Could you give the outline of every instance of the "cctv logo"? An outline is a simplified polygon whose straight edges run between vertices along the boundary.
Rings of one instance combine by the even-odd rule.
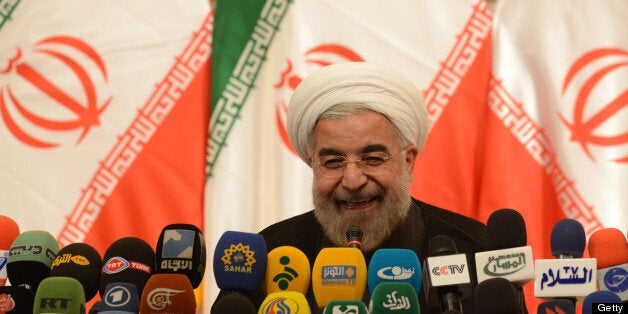
[[[453,265],[439,266],[432,268],[432,272],[433,274],[438,276],[443,275],[449,275],[460,274],[464,273],[465,267],[464,263],[460,265]]]

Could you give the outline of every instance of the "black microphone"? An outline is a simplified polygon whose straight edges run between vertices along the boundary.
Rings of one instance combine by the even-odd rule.
[[[503,208],[493,212],[489,217],[487,221],[487,244],[488,252],[476,252],[476,262],[478,281],[479,282],[492,278],[500,277],[509,280],[514,286],[516,290],[521,313],[528,313],[523,292],[523,286],[534,278],[534,268],[533,263],[532,248],[527,245],[527,235],[525,221],[519,212],[513,209],[507,208]]]
[[[476,313],[507,314],[516,314],[520,313],[521,309],[518,303],[516,288],[509,280],[500,277],[496,277],[483,281],[477,285],[474,292],[474,300]]]
[[[248,298],[241,294],[237,292],[232,292],[218,299],[214,304],[211,309],[211,314],[230,314],[234,313],[249,314],[256,314],[257,312],[253,303]]]
[[[346,234],[347,242],[347,246],[360,249],[362,245],[362,238],[363,234],[362,230],[358,227],[354,225],[352,225],[347,229]]]
[[[439,235],[430,240],[428,246],[428,256],[425,261],[423,269],[424,273],[424,279],[423,283],[428,306],[432,308],[436,308],[440,307],[442,313],[461,314],[462,310],[461,300],[463,296],[471,296],[472,292],[469,265],[465,254],[459,254],[454,239],[446,235]]]

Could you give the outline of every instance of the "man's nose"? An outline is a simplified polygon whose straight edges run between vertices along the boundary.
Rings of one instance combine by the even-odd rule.
[[[368,182],[368,178],[367,177],[360,168],[356,162],[349,162],[346,166],[343,172],[342,185],[346,188],[350,190],[357,190]]]

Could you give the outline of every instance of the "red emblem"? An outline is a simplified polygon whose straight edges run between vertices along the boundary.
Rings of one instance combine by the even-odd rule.
[[[0,294],[0,311],[1,313],[5,313],[14,309],[15,305],[15,302],[11,295],[6,293],[2,293],[4,294]]]
[[[574,103],[573,117],[571,122],[560,113],[560,118],[571,131],[571,141],[577,141],[590,159],[595,160],[589,145],[606,146],[618,146],[628,144],[628,129],[616,131],[617,127],[626,127],[626,122],[617,121],[622,114],[625,119],[627,112],[625,112],[628,107],[628,85],[620,86],[621,93],[614,95],[609,95],[605,90],[616,90],[611,84],[627,84],[626,80],[613,79],[613,75],[624,76],[628,67],[628,51],[616,48],[602,48],[587,52],[574,62],[566,75],[562,88],[563,97],[567,89],[575,85],[578,90]],[[628,163],[628,154],[624,151],[622,155],[613,157],[615,162]],[[599,99],[602,94],[606,97],[610,96],[612,98],[607,101]],[[606,125],[613,125],[611,132],[603,127]],[[579,81],[574,78],[578,77],[587,76]]]
[[[103,272],[107,274],[113,274],[118,273],[125,270],[129,268],[131,264],[125,259],[121,257],[116,256],[111,258],[107,261],[103,267]]]
[[[74,136],[77,144],[81,142],[92,127],[100,124],[99,117],[111,101],[111,97],[99,101],[98,90],[107,83],[107,72],[102,57],[89,45],[80,39],[66,36],[53,36],[37,42],[30,53],[23,54],[22,49],[18,48],[15,56],[9,59],[6,67],[0,69],[0,76],[9,76],[8,85],[0,85],[0,113],[7,128],[15,138],[27,145],[37,148],[49,148],[58,146],[62,143],[53,135],[77,130],[81,133]]]
[[[288,105],[286,100],[302,80],[302,76],[293,72],[293,66],[292,61],[288,58],[286,69],[282,72],[280,80],[273,86],[277,91],[286,90],[285,94],[281,95],[283,98],[277,101],[275,114],[277,126],[283,143],[288,147],[290,151],[296,154],[288,139],[286,124],[286,117]],[[339,44],[323,44],[310,49],[305,54],[305,63],[319,67],[323,67],[334,63],[345,62],[359,62],[364,60],[361,56],[352,50]]]

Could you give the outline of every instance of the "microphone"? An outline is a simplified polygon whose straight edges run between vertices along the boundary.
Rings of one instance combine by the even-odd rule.
[[[195,289],[199,286],[203,278],[206,265],[206,251],[204,238],[202,233],[198,227],[190,224],[170,224],[163,228],[160,234],[156,247],[156,268],[155,273],[170,273],[186,275]]]
[[[357,300],[332,300],[327,304],[323,310],[323,314],[346,314],[344,313],[351,314],[370,314],[364,302]]]
[[[475,313],[508,314],[513,314],[520,313],[521,309],[518,298],[515,286],[511,282],[504,278],[497,277],[495,278],[488,279],[476,285],[474,292]]]
[[[119,282],[109,283],[105,288],[104,293],[100,302],[97,313],[102,314],[133,314],[138,313],[140,308],[139,303],[139,296],[137,287],[131,283]]]
[[[424,288],[428,306],[432,308],[438,308],[447,313],[462,313],[461,298],[472,296],[472,290],[469,265],[465,254],[458,254],[457,248],[454,239],[445,235],[439,235],[430,240],[428,246],[428,256],[425,260],[424,273]]]
[[[7,281],[7,270],[6,268],[9,252],[11,245],[20,233],[19,228],[17,224],[14,220],[9,217],[2,215],[0,215],[0,280],[0,287],[5,285]]]
[[[154,274],[148,280],[140,298],[140,313],[146,314],[163,313],[195,314],[196,310],[196,301],[192,285],[190,281],[185,275],[179,274]]]
[[[512,282],[515,286],[522,313],[527,313],[526,305],[522,287],[535,277],[532,247],[527,246],[527,235],[525,221],[519,212],[513,209],[507,208],[503,208],[493,212],[489,217],[487,221],[487,251],[475,253],[476,271],[478,282],[493,278],[504,278]]]
[[[535,264],[534,295],[540,298],[570,298],[575,305],[575,298],[579,297],[583,297],[597,290],[596,283],[597,260],[593,258],[582,258],[586,242],[586,238],[583,226],[577,221],[573,219],[562,219],[555,224],[550,235],[550,243],[552,254],[558,259],[536,259]]]
[[[363,234],[362,230],[358,227],[354,225],[353,225],[348,228],[346,232],[347,244],[348,247],[356,248],[360,249],[362,245],[362,242],[361,244]]]
[[[226,231],[219,239],[214,252],[213,269],[215,278],[217,285],[220,289],[231,291],[253,291],[263,279],[266,273],[268,260],[266,243],[264,239],[261,235],[253,233],[233,231]]]
[[[605,290],[610,291],[618,295],[622,301],[628,301],[628,242],[625,236],[619,229],[613,228],[602,228],[593,233],[589,239],[588,246],[590,257],[597,259],[597,281],[599,290]]]
[[[214,302],[210,314],[231,314],[235,313],[244,314],[258,314],[253,303],[252,303],[250,299],[239,293],[235,292],[225,295]]]
[[[402,282],[383,282],[376,286],[372,295],[370,303],[370,308],[371,314],[395,313],[398,314],[420,314],[420,308],[416,292],[410,283]]]
[[[311,310],[305,297],[301,292],[291,291],[283,291],[279,292],[274,292],[269,294],[262,303],[258,313],[280,313],[303,314],[310,314]]]
[[[124,282],[134,284],[138,290],[138,294],[141,294],[146,284],[153,272],[153,268],[155,264],[155,253],[150,245],[142,239],[135,237],[124,237],[113,242],[107,249],[103,257],[103,267],[99,285],[99,293],[104,296],[106,286],[111,283]]]
[[[12,285],[21,285],[35,292],[41,281],[49,276],[51,264],[60,249],[59,245],[55,238],[49,232],[41,230],[34,230],[24,232],[17,236],[11,246],[9,253],[7,267],[7,272],[8,278]]]
[[[2,286],[0,289],[0,313],[32,313],[33,309],[34,299],[34,292],[27,288],[22,286]]]
[[[35,294],[34,304],[32,314],[57,313],[71,314],[80,313],[85,313],[85,297],[83,287],[79,281],[73,278],[67,277],[49,277],[41,281]]]
[[[268,254],[268,262],[266,274],[263,284],[264,290],[267,295],[274,292],[289,291],[296,291],[306,295],[310,282],[311,274],[311,270],[309,261],[307,257],[302,251],[295,247],[291,246],[281,246],[271,250]]]
[[[98,291],[99,286],[100,274],[103,264],[102,258],[96,249],[89,245],[84,243],[72,243],[62,248],[58,253],[56,258],[52,263],[50,271],[50,277],[70,277],[76,279],[82,284],[84,291],[86,301],[90,301],[95,296]]]
[[[408,282],[413,288],[418,296],[421,288],[422,274],[422,269],[418,258],[415,252],[409,249],[387,248],[383,248],[375,251],[368,266],[367,281],[369,291],[372,295],[376,286],[383,282]]]
[[[537,314],[547,314],[556,313],[556,314],[560,313],[565,314],[576,314],[575,308],[573,302],[569,300],[563,299],[557,299],[553,300],[545,301],[539,304],[537,308]]]
[[[586,296],[583,301],[582,306],[582,314],[605,313],[626,313],[621,309],[625,310],[624,306],[627,306],[621,303],[621,298],[617,295],[609,291],[602,290],[593,292]],[[603,306],[600,309],[600,304]]]
[[[323,248],[316,257],[312,271],[312,290],[318,307],[322,309],[332,300],[362,300],[366,286],[367,276],[366,262],[362,253],[359,249],[353,248]]]

